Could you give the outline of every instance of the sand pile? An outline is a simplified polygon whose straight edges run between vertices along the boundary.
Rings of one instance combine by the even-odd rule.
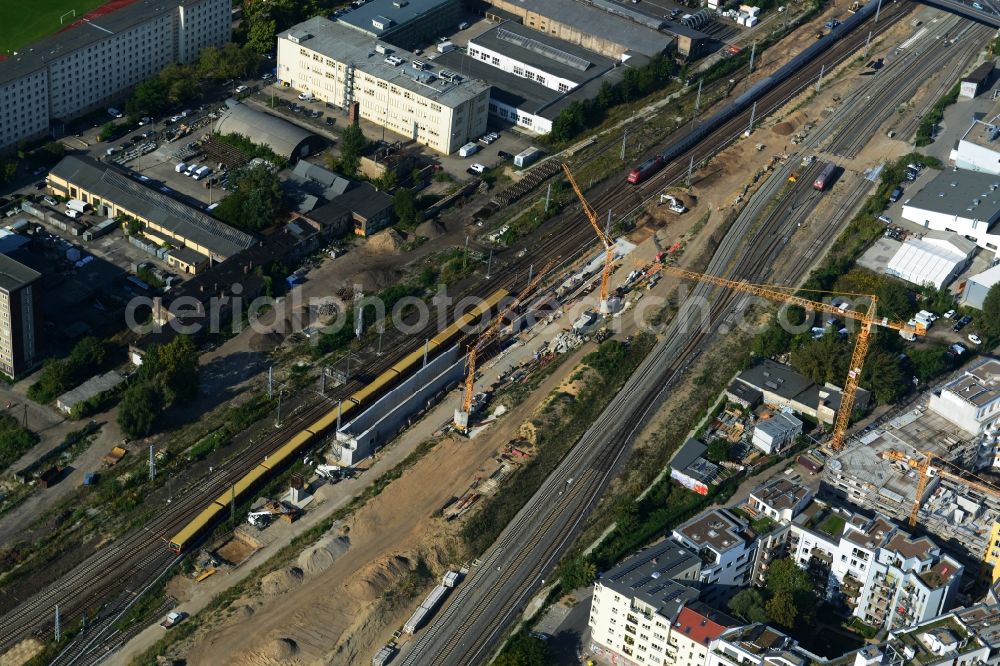
[[[398,280],[398,276],[396,272],[391,270],[370,269],[361,271],[354,276],[354,283],[360,285],[365,294],[370,294],[375,291],[378,291],[392,285],[396,284]]]
[[[397,252],[401,249],[403,241],[402,236],[395,229],[387,229],[377,233],[370,237],[368,244],[368,248],[373,252],[386,253],[392,253]]]
[[[772,129],[773,132],[781,136],[788,136],[792,134],[795,130],[795,126],[791,122],[785,121],[786,122],[781,122],[775,125]]]
[[[261,580],[261,590],[264,595],[274,595],[281,594],[290,590],[299,585],[303,578],[303,570],[297,567],[290,567],[272,572],[264,576]]]
[[[315,575],[327,569],[350,548],[350,541],[346,536],[336,537],[329,536],[320,540],[312,547],[301,552],[298,558],[298,565],[305,575]]]
[[[295,641],[289,638],[278,638],[271,641],[264,649],[265,655],[271,659],[282,662],[292,658],[298,651],[298,646]]]
[[[446,233],[446,230],[442,224],[435,220],[428,220],[417,226],[414,233],[418,236],[422,236],[432,240]]]
[[[367,602],[377,599],[395,582],[403,577],[413,569],[413,564],[407,557],[399,555],[379,559],[363,570],[359,576],[346,585],[350,599]]]

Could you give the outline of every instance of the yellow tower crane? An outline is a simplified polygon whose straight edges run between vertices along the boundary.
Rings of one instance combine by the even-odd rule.
[[[737,281],[663,265],[660,271],[685,279],[703,282],[780,302],[855,320],[861,323],[843,390],[830,445],[835,450],[839,450],[842,446],[856,397],[863,365],[869,346],[873,325],[899,331],[911,336],[920,333],[908,324],[877,317],[876,313],[877,299],[876,295],[865,295],[870,300],[866,312],[860,312],[796,296],[789,287],[755,284]]]
[[[562,167],[569,182],[581,203],[585,215],[597,234],[605,249],[605,261],[602,275],[600,293],[600,312],[607,315],[610,311],[609,301],[610,291],[610,281],[614,257],[615,242],[600,226],[596,211],[591,207],[577,183],[568,165],[563,162]]]
[[[468,432],[468,422],[473,400],[477,358],[479,353],[493,340],[506,318],[529,296],[552,267],[557,263],[558,259],[553,259],[541,270],[506,308],[492,320],[474,343],[469,348],[467,358],[467,371],[463,404],[461,409],[455,411],[454,422],[455,427],[461,432]]]

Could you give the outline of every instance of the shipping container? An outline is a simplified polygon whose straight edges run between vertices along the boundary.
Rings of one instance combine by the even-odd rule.
[[[529,147],[514,157],[514,165],[519,168],[523,168],[528,166],[538,160],[544,152],[536,147]]]

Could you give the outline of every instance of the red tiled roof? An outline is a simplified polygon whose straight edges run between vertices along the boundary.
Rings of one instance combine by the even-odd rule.
[[[688,637],[706,647],[712,640],[717,638],[725,631],[726,627],[693,610],[688,607],[684,607],[679,614],[672,631]]]

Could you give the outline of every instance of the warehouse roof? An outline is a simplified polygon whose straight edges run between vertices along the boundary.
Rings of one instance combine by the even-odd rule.
[[[670,465],[673,469],[682,470],[686,468],[704,455],[707,450],[707,446],[697,439],[690,438],[679,448],[670,460]]]
[[[351,10],[339,17],[338,22],[374,36],[379,36],[397,29],[427,13],[434,11],[443,6],[455,3],[455,0],[370,0],[364,4]],[[381,27],[376,26],[374,22],[378,22]]]
[[[346,192],[332,201],[338,205],[350,210],[352,214],[364,220],[370,219],[393,207],[393,198],[385,192],[377,190],[367,182],[362,182],[346,191]]]
[[[19,262],[4,254],[0,254],[0,290],[9,293],[33,282],[41,277],[41,273]]]
[[[234,100],[227,100],[228,110],[216,121],[215,131],[221,134],[241,134],[251,139],[254,143],[266,145],[277,155],[289,161],[298,154],[299,148],[306,141],[316,138],[316,135],[279,117],[253,109],[246,105]]]
[[[967,82],[974,83],[978,85],[983,83],[988,80],[992,73],[995,66],[993,61],[988,61],[979,65],[966,76],[962,78],[962,82]]]
[[[115,371],[110,371],[102,375],[94,376],[75,388],[57,397],[57,406],[66,413],[70,412],[74,406],[97,396],[121,384],[125,379]]]
[[[933,238],[911,239],[904,242],[886,266],[885,272],[917,285],[929,284],[936,288],[944,287],[954,276],[956,272],[966,261],[976,247],[975,243],[953,234],[955,241]]]
[[[70,156],[62,159],[50,172],[54,176],[77,186],[172,231],[179,236],[204,247],[223,258],[231,256],[257,243],[251,235],[227,225],[201,212],[128,177],[107,165],[86,157]]]
[[[392,54],[405,60],[401,65],[393,66],[385,62],[385,56],[376,52],[377,44],[370,36],[322,17],[314,17],[279,34],[278,39],[288,39],[300,45],[341,63],[353,63],[357,69],[445,106],[456,107],[483,93],[489,87],[476,80],[445,81],[434,67],[435,61],[424,61],[428,66],[422,70],[413,69],[411,62],[416,57],[409,52],[392,46]],[[424,78],[425,82],[416,80],[417,75]]]
[[[158,16],[167,17],[176,7],[197,4],[202,0],[135,0],[111,12],[85,19],[82,15],[73,23],[55,33],[21,49],[17,54],[0,60],[0,83],[4,83],[24,76],[39,69],[56,59],[83,48],[105,40],[114,35],[151,20]]]
[[[947,169],[943,171],[904,204],[904,217],[908,208],[983,220],[991,220],[1000,214],[1000,176],[972,171]],[[915,218],[915,221],[922,224],[924,220]]]
[[[987,289],[1000,282],[1000,264],[999,264],[990,268],[985,271],[967,278],[971,282],[977,283]]]
[[[518,0],[518,4],[526,10],[576,28],[584,34],[594,35],[622,46],[622,51],[631,50],[650,56],[666,51],[675,40],[670,36],[626,18],[615,15],[596,7],[572,0]]]
[[[803,424],[800,420],[788,414],[779,412],[770,418],[759,420],[755,426],[756,429],[774,438],[779,438],[790,432],[801,432]]]
[[[545,33],[534,30],[514,21],[510,21],[491,27],[468,42],[470,46],[477,46],[501,53],[514,60],[578,84],[582,83],[614,67],[615,61],[568,42],[552,38]]]

